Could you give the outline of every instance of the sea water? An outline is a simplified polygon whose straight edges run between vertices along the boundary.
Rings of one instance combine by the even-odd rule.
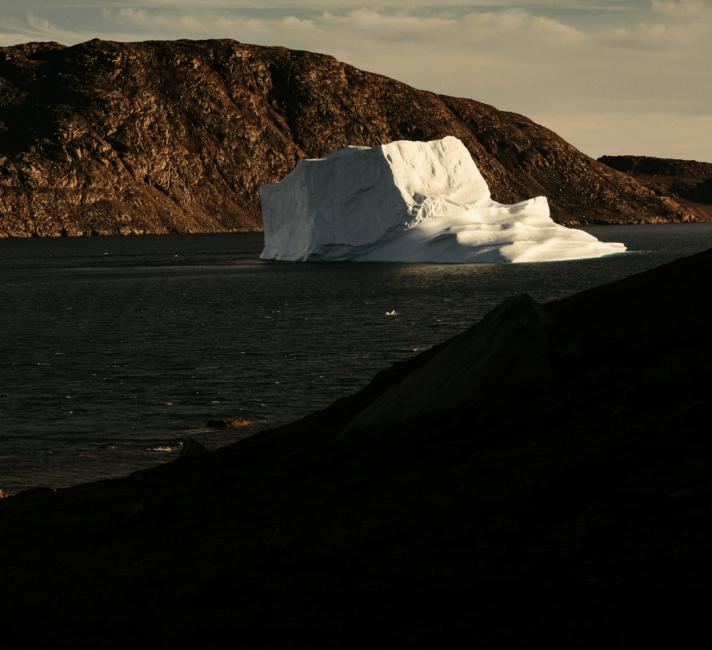
[[[512,265],[314,264],[261,262],[258,258],[263,242],[261,234],[240,234],[112,238],[0,240],[0,488],[10,493],[37,486],[61,487],[80,482],[121,475],[177,457],[181,438],[190,435],[209,447],[224,446],[256,431],[291,421],[364,386],[377,371],[462,331],[508,296],[526,292],[541,301],[554,300],[712,246],[712,224],[597,227],[585,229],[603,241],[623,241],[631,252],[594,260]],[[212,430],[205,423],[215,418],[238,418],[252,423],[241,429]]]

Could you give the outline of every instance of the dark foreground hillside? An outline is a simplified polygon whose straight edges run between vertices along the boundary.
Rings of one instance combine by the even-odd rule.
[[[0,237],[260,230],[259,185],[281,179],[304,157],[320,157],[349,144],[372,146],[399,139],[426,140],[452,135],[464,141],[498,201],[511,203],[542,194],[548,195],[555,220],[565,223],[619,222],[638,223],[688,220],[691,214],[674,199],[659,196],[632,178],[590,159],[549,130],[520,115],[504,112],[476,101],[436,95],[345,64],[329,56],[283,48],[250,46],[228,40],[121,43],[94,40],[70,47],[48,42],[0,48]]]
[[[624,172],[652,189],[656,194],[673,198],[682,205],[699,221],[712,221],[712,163],[690,160],[670,159],[642,156],[602,156],[598,161],[614,169]]]
[[[462,647],[462,640],[477,647],[643,648],[653,642],[686,648],[685,637],[706,626],[712,564],[712,440],[709,427],[712,307],[712,255],[711,251],[542,307],[523,295],[510,300],[462,335],[378,375],[367,389],[284,429],[266,432],[219,451],[195,456],[124,478],[60,491],[36,490],[0,502],[0,623],[4,648],[215,648],[427,648]]]

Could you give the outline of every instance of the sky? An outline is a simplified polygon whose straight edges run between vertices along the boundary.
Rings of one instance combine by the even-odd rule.
[[[49,0],[0,0],[0,47],[30,41],[57,41],[69,45],[96,37],[121,41],[185,38],[231,38],[247,43],[278,45],[327,53],[358,67],[394,77],[419,88],[475,99],[523,114],[548,127],[589,155],[634,154],[712,161],[712,0],[533,0],[527,1],[373,0],[209,0],[200,3],[177,0],[75,0],[71,3]]]

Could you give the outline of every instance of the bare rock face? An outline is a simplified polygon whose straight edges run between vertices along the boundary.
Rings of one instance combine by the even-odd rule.
[[[642,156],[603,156],[597,160],[610,167],[626,173],[652,189],[659,196],[670,197],[683,205],[699,221],[712,221],[712,163],[690,160],[670,159]]]
[[[554,219],[562,223],[675,221],[690,218],[686,208],[674,199],[662,197],[632,178],[590,159],[550,131],[517,114],[503,112],[476,101],[436,95],[342,63],[329,56],[285,49],[244,45],[230,40],[121,43],[94,40],[68,48],[54,43],[34,43],[0,49],[0,236],[39,236],[260,230],[259,185],[281,179],[303,157],[320,157],[348,144],[372,146],[399,139],[428,140],[454,135],[465,143],[498,201],[509,203],[540,194],[548,195]]]

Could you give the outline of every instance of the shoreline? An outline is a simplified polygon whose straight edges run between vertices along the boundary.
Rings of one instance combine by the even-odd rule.
[[[245,234],[263,234],[265,230],[241,230],[192,231],[186,232],[132,232],[128,233],[116,232],[83,233],[79,234],[65,233],[41,235],[31,233],[25,234],[10,234],[0,231],[0,240],[25,240],[40,239],[51,240],[72,239],[76,240],[85,239],[94,239],[114,237],[126,238],[159,237],[212,235]],[[709,219],[693,219],[683,218],[679,220],[671,220],[662,218],[656,219],[625,222],[596,220],[592,221],[573,221],[559,223],[563,226],[573,228],[582,228],[598,226],[617,226],[676,225],[700,225],[712,222],[712,214]]]

